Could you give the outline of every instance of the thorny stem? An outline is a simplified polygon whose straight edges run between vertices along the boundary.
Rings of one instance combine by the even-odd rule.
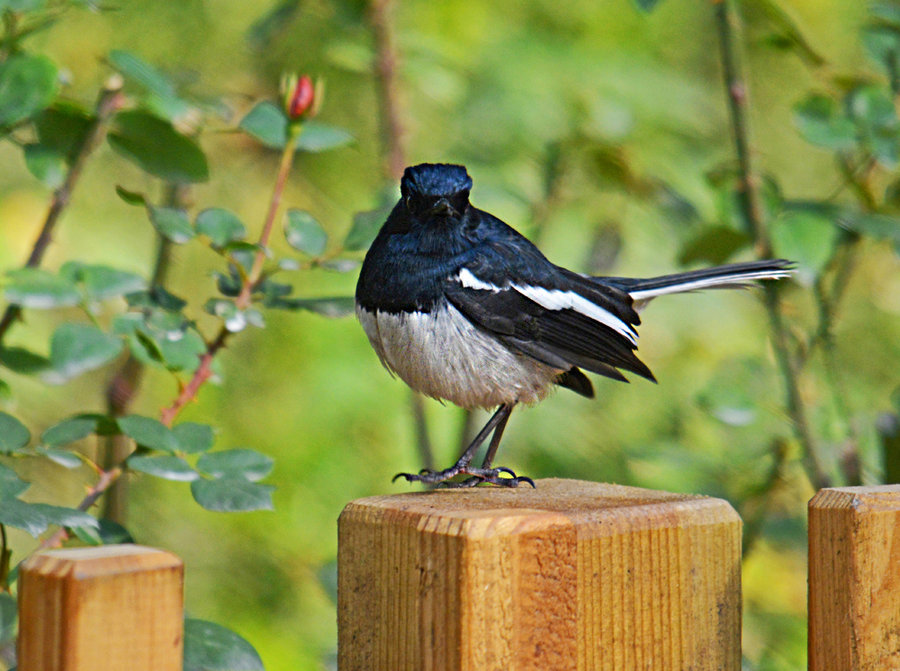
[[[747,87],[741,72],[741,61],[735,34],[739,19],[730,0],[713,0],[720,42],[721,58],[736,152],[739,164],[741,207],[748,230],[754,236],[756,253],[759,258],[770,258],[773,252],[765,224],[757,177],[754,172],[750,147],[750,134],[746,115],[747,107]],[[813,486],[818,489],[830,486],[831,480],[822,464],[818,443],[811,429],[799,384],[799,368],[791,348],[788,328],[784,322],[778,290],[773,283],[766,283],[763,289],[775,355],[784,381],[787,409],[792,421],[793,432],[803,449],[803,464]]]
[[[64,182],[54,193],[43,224],[25,266],[31,268],[39,266],[48,247],[57,222],[70,201],[75,188],[81,176],[88,157],[104,137],[110,119],[122,106],[125,99],[121,91],[121,77],[112,77],[107,82],[97,101],[94,118],[84,135],[75,153]],[[0,318],[0,344],[13,323],[19,318],[22,309],[17,305],[9,305]]]
[[[392,22],[393,0],[371,0],[369,17],[375,44],[375,54],[374,67],[376,78],[385,169],[389,178],[395,182],[400,179],[406,165],[405,137],[406,133],[403,123],[397,74],[399,56],[396,46]],[[411,390],[410,403],[418,451],[423,468],[434,469],[433,451],[429,437],[423,398],[421,394]]]
[[[243,310],[250,306],[252,293],[261,278],[265,257],[265,249],[269,241],[287,179],[292,167],[300,126],[291,125],[288,140],[283,150],[278,173],[266,216],[258,242],[259,247],[250,272],[244,281],[240,292],[235,302],[238,309]],[[208,343],[206,350],[200,357],[200,364],[189,381],[182,389],[172,404],[161,412],[161,422],[167,426],[171,426],[180,411],[190,402],[195,399],[201,387],[212,375],[212,363],[216,355],[226,344],[231,334],[226,327],[222,325],[215,339]]]
[[[293,162],[299,128],[291,131],[283,153],[270,204],[259,240],[260,248],[250,273],[245,280],[236,302],[238,309],[245,309],[250,305],[252,290],[261,277],[265,256],[264,249],[269,240],[285,184]],[[184,385],[171,405],[163,409],[160,414],[160,421],[170,428],[181,410],[196,397],[201,387],[212,375],[212,362],[220,350],[224,348],[231,333],[223,326],[213,340],[208,343],[205,351],[200,357],[200,363],[188,383]],[[96,502],[123,473],[123,468],[120,464],[101,472],[97,482],[76,508],[85,511]],[[40,544],[40,550],[59,546],[67,537],[66,529],[59,529]]]

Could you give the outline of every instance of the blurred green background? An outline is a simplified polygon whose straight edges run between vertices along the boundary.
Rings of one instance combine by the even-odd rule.
[[[408,162],[464,162],[474,180],[472,201],[537,240],[551,260],[580,271],[639,276],[677,271],[685,248],[710,222],[735,227],[733,207],[713,176],[735,162],[712,3],[665,0],[649,13],[630,2],[412,1],[398,4],[391,16],[398,54],[397,87]],[[332,320],[310,313],[269,312],[266,328],[239,334],[221,356],[220,384],[207,386],[181,417],[217,426],[217,447],[252,447],[274,457],[275,511],[223,515],[199,509],[184,484],[131,475],[128,527],[138,542],[171,550],[186,561],[188,612],[235,629],[256,647],[269,671],[330,668],[334,665],[336,519],[345,503],[357,497],[409,490],[391,476],[420,466],[407,388],[384,372],[353,317]],[[660,383],[595,381],[598,399],[591,401],[563,391],[537,407],[514,413],[498,461],[532,477],[571,477],[725,497],[745,516],[752,536],[744,562],[745,652],[747,669],[805,669],[805,504],[813,493],[792,436],[760,292],[714,292],[660,299],[644,311],[640,352]],[[385,166],[369,9],[364,2],[283,2],[281,19],[258,23],[274,6],[228,0],[174,3],[122,0],[109,10],[75,9],[29,43],[66,71],[65,96],[91,105],[110,69],[103,59],[111,49],[128,49],[206,96],[221,98],[230,117],[208,125],[199,140],[211,163],[211,180],[190,189],[193,208],[228,207],[258,232],[271,192],[279,156],[230,131],[256,99],[275,96],[282,71],[323,75],[328,87],[319,119],[351,131],[356,143],[331,152],[300,154],[283,202],[312,211],[336,241],[349,229],[354,213],[381,205],[386,185],[397,196]],[[812,91],[835,92],[842,77],[885,81],[863,50],[859,32],[869,17],[866,3],[835,0],[742,3],[753,160],[792,199],[848,198],[831,152],[804,141],[794,122],[794,106]],[[801,378],[801,391],[830,469],[840,462],[850,421],[864,483],[884,479],[876,417],[891,409],[900,358],[900,261],[890,241],[864,239],[835,323],[835,364],[843,397],[838,405],[815,368]],[[142,212],[114,196],[114,185],[159,196],[162,186],[103,146],[91,160],[43,265],[53,270],[69,259],[108,264],[148,276],[155,251],[155,233]],[[29,252],[51,193],[26,172],[19,148],[0,143],[0,269],[20,267]],[[108,367],[55,388],[10,373],[14,396],[3,403],[36,432],[77,411],[103,411]],[[191,245],[175,249],[169,288],[190,300],[202,330],[213,333],[217,322],[199,308],[215,288],[210,272],[222,264],[208,249]],[[782,289],[786,318],[793,331],[809,330],[816,319],[811,279],[821,239],[775,236],[776,254],[805,253],[799,279]],[[34,464],[31,499],[75,505],[91,472]],[[426,416],[439,467],[456,459],[465,417],[461,410],[426,401]],[[291,278],[302,295],[352,295],[357,275],[312,270]],[[178,392],[170,376],[150,370],[134,410],[153,417]],[[46,342],[59,314],[31,311],[9,336],[9,344]],[[820,63],[792,47],[773,6],[798,27]],[[13,531],[14,562],[33,549],[35,540]]]

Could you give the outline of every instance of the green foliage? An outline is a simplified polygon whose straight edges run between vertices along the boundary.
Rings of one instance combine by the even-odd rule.
[[[896,386],[896,250],[900,250],[897,93],[900,89],[900,14],[894,1],[802,12],[779,0],[711,5],[640,0],[627,5],[508,3],[395,6],[396,58],[385,58],[364,5],[340,3],[321,13],[293,0],[233,13],[255,51],[223,56],[223,27],[185,8],[127,7],[70,22],[82,2],[0,1],[0,139],[6,152],[0,194],[0,295],[16,317],[0,331],[0,521],[36,535],[61,524],[86,545],[134,541],[123,525],[56,504],[76,498],[109,467],[97,458],[109,436],[128,435],[136,447],[121,465],[133,483],[134,537],[171,548],[212,570],[187,574],[194,605],[262,641],[271,669],[315,668],[333,640],[331,604],[318,576],[334,562],[333,522],[347,498],[382,493],[398,464],[414,459],[405,427],[406,391],[383,378],[357,327],[314,318],[352,315],[354,272],[397,198],[395,179],[383,190],[387,148],[405,149],[405,160],[464,161],[475,178],[474,202],[535,238],[554,260],[581,272],[650,275],[678,266],[743,260],[757,253],[761,243],[747,215],[747,190],[732,148],[733,123],[726,119],[711,16],[722,7],[742,13],[751,160],[763,227],[774,253],[798,262],[797,283],[778,286],[789,351],[824,468],[835,484],[852,484],[854,459],[864,482],[897,481],[899,406],[885,399]],[[712,293],[651,305],[642,328],[642,351],[662,384],[598,390],[599,404],[560,396],[513,421],[503,455],[538,475],[551,474],[727,496],[745,517],[749,563],[761,564],[747,576],[747,668],[802,666],[802,616],[794,590],[806,491],[797,441],[765,339],[765,303]],[[274,92],[274,73],[299,62],[328,75],[329,98],[319,119],[304,121],[297,140],[297,168],[282,196],[286,215],[263,221],[277,162],[292,130]],[[185,668],[262,668],[247,642],[208,622],[186,621]],[[272,454],[290,505],[217,523],[214,553],[189,541],[209,519],[196,510],[248,511],[272,509]],[[54,208],[61,214],[46,258],[21,268],[41,223],[34,218]],[[445,457],[456,439],[446,411],[428,408]],[[10,630],[13,604],[0,590],[0,646]],[[384,91],[371,66],[395,66],[394,91]],[[185,419],[176,424],[167,413],[183,392]],[[188,394],[197,374],[220,388]],[[398,138],[383,105],[394,93]],[[280,577],[282,557],[292,556],[290,577]],[[861,44],[872,63],[856,72]],[[258,252],[262,252],[260,277],[249,287]],[[160,494],[189,487],[194,499]],[[283,229],[262,240],[265,222]],[[171,46],[191,43],[190,60]],[[858,39],[842,27],[864,24]],[[12,581],[0,566],[0,587]]]
[[[323,253],[327,244],[327,234],[318,221],[308,212],[291,208],[287,213],[284,230],[286,240],[294,249],[313,256],[318,256]]]
[[[184,671],[263,671],[263,664],[257,653],[247,641],[238,635],[216,624],[192,618],[186,618],[184,630]]]
[[[42,110],[50,104],[57,92],[57,68],[46,56],[39,55],[15,54],[6,59],[0,66],[0,132]]]
[[[170,122],[145,112],[136,110],[116,114],[115,127],[109,134],[108,139],[113,149],[151,175],[166,180],[177,183],[191,183],[208,181],[209,169],[205,155],[195,141],[177,132]]]

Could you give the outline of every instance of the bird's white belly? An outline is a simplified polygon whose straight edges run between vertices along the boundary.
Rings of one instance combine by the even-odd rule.
[[[414,389],[430,397],[447,400],[465,408],[489,408],[511,402],[534,403],[546,397],[561,371],[514,352],[474,326],[453,306],[447,305],[430,313],[417,312],[394,314],[357,308],[357,315],[372,345],[385,367],[396,374]]]

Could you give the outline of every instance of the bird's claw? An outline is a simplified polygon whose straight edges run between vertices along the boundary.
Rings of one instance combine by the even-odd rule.
[[[429,469],[422,469],[418,474],[408,473],[399,473],[394,476],[392,483],[402,476],[409,482],[419,482],[446,488],[467,488],[484,484],[494,485],[502,487],[513,488],[524,482],[535,488],[534,480],[526,476],[517,476],[513,470],[507,467],[483,468],[473,468],[458,465],[442,471],[436,471]],[[450,480],[457,475],[467,475],[472,476],[460,481]]]

